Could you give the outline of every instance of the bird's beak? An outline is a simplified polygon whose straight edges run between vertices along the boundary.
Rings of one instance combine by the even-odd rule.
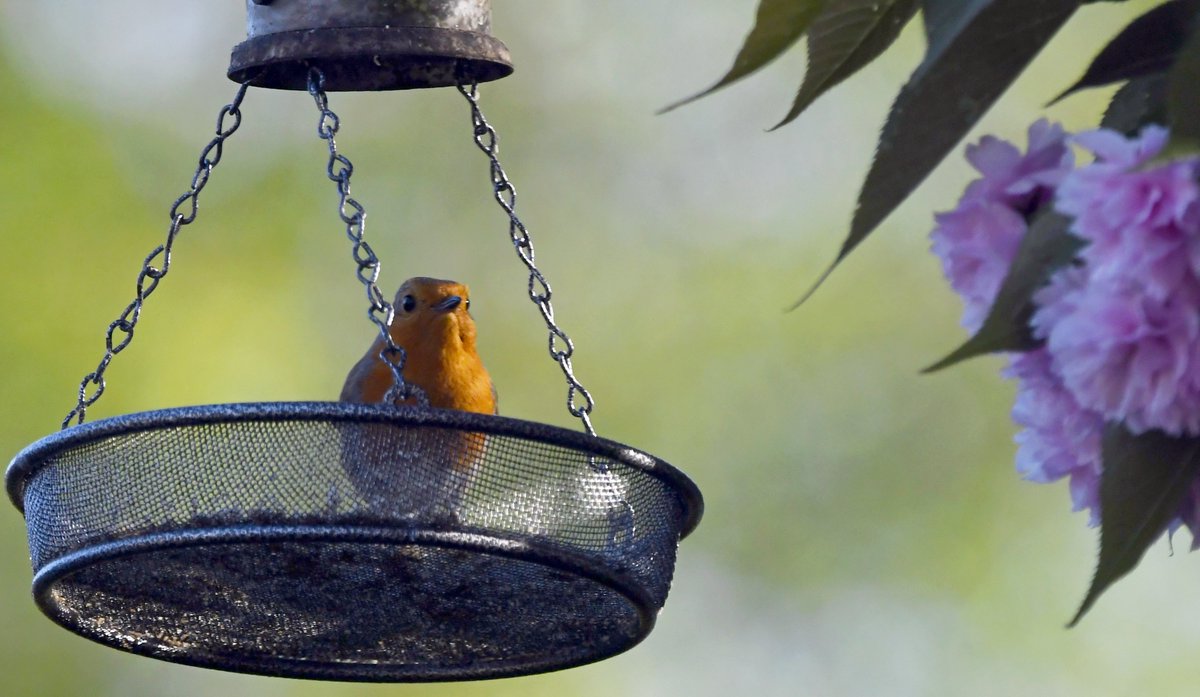
[[[440,311],[448,312],[453,310],[462,303],[462,298],[457,295],[450,295],[438,303],[433,305],[433,309]]]

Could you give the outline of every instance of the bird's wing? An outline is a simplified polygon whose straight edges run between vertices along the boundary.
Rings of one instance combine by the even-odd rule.
[[[377,345],[382,343],[377,340],[360,360],[356,363],[347,376],[339,398],[341,402],[364,403],[368,401],[364,395],[368,381],[371,377],[375,363],[378,359],[379,348]]]

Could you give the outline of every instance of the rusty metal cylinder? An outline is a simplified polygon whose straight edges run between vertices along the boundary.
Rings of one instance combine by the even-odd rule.
[[[308,68],[318,67],[325,73],[325,89],[332,91],[361,91],[407,89],[448,86],[464,82],[484,82],[507,76],[513,69],[508,48],[491,34],[491,0],[247,0],[247,39],[233,48],[228,77],[260,87],[297,90],[306,89]]]

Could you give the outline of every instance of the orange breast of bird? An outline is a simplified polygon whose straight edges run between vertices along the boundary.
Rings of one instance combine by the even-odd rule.
[[[394,317],[388,330],[394,342],[406,350],[406,359],[402,374],[405,381],[422,389],[433,407],[489,414],[497,412],[497,398],[491,379],[476,350],[476,327],[469,313],[470,299],[468,286],[452,281],[419,277],[405,281],[397,292],[394,303]],[[448,466],[449,475],[444,478],[427,469],[428,485],[437,491],[430,496],[450,511],[455,509],[470,476],[482,463],[487,441],[485,434],[437,430],[412,438],[437,461]],[[374,403],[383,401],[393,384],[393,373],[378,355],[384,347],[383,339],[379,337],[350,371],[341,393],[341,402]],[[347,454],[344,463],[356,487],[370,499],[389,489],[377,481],[375,469],[383,465],[368,455],[365,462]]]
[[[406,350],[406,360],[402,375],[406,381],[422,389],[434,407],[490,414],[497,413],[497,400],[491,379],[476,350],[476,327],[469,313],[470,299],[468,286],[453,281],[419,277],[406,280],[397,293],[394,302],[395,315],[389,329],[392,340]],[[378,355],[385,345],[379,337],[349,373],[341,394],[342,402],[373,403],[382,401],[393,384],[393,373]]]

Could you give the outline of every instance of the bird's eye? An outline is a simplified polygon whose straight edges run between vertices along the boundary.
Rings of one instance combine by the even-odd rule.
[[[469,298],[464,300],[464,309],[468,311],[469,311],[471,302]]]
[[[406,295],[402,298],[401,305],[401,309],[405,312],[412,312],[416,306],[416,301],[413,295]]]

